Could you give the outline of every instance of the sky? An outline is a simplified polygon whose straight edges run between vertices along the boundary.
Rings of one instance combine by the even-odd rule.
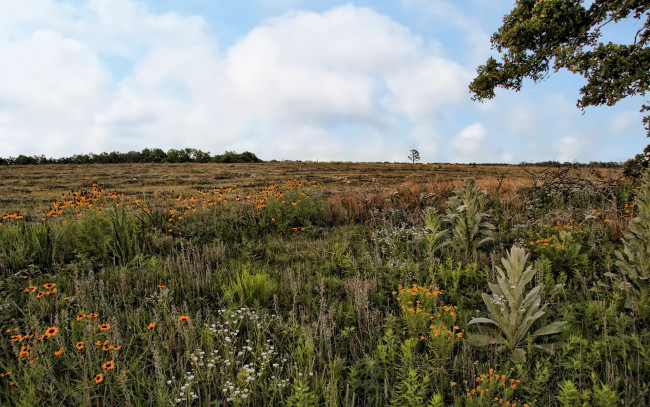
[[[484,103],[472,101],[468,88],[478,66],[494,53],[488,40],[514,5],[514,0],[387,0],[347,1],[321,0],[0,0],[0,157],[24,154],[54,157],[149,148],[197,148],[217,155],[227,150],[250,151],[265,160],[405,162],[411,149],[419,150],[422,162],[511,163],[547,161],[626,161],[648,145],[639,111],[643,98],[627,98],[613,107],[588,107],[583,114],[575,105],[585,79],[562,71],[539,83],[527,82],[520,92],[498,90],[496,98]],[[607,37],[615,41],[630,41],[630,23],[607,27]]]

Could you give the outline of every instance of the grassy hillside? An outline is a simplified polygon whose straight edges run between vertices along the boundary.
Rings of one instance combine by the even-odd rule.
[[[163,164],[0,166],[0,292],[0,405],[287,405],[576,406],[646,405],[650,400],[650,342],[646,278],[650,275],[644,249],[650,235],[650,186],[638,189],[616,169],[524,168],[513,166],[482,166],[282,162],[258,164]]]

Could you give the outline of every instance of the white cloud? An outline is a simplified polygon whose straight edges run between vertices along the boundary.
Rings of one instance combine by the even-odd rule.
[[[430,15],[436,20],[436,24],[450,26],[459,32],[463,39],[465,45],[464,50],[464,58],[473,65],[484,62],[491,52],[490,37],[491,34],[483,30],[481,21],[462,10],[451,2],[443,0],[400,0],[403,4],[409,7],[420,10]]]
[[[486,160],[486,148],[485,144],[487,132],[483,124],[481,123],[474,123],[465,128],[452,139],[451,144],[456,153],[452,161],[461,163],[478,162]]]
[[[618,134],[632,131],[639,127],[639,125],[642,121],[642,114],[637,111],[622,111],[611,115],[609,122],[609,127],[613,132]]]
[[[355,159],[382,160],[403,155],[400,134],[404,126],[433,129],[441,107],[465,102],[468,71],[451,60],[443,58],[435,48],[404,26],[371,9],[346,5],[321,12],[294,11],[265,21],[227,49],[221,49],[203,17],[151,12],[144,4],[130,0],[90,0],[82,3],[50,0],[36,0],[38,8],[19,4],[0,14],[0,57],[13,63],[0,65],[0,137],[3,155],[25,153],[57,156],[92,151],[191,146],[214,151],[242,146],[268,158],[323,159]],[[22,140],[30,140],[31,149],[15,141],[16,134]],[[411,135],[416,140],[429,133],[418,130]],[[122,61],[127,67],[114,67],[115,60]]]

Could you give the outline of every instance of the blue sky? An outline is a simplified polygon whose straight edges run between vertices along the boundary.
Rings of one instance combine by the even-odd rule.
[[[0,156],[43,154],[52,157],[92,152],[191,147],[214,153],[250,150],[264,159],[339,161],[405,161],[410,149],[419,149],[423,162],[623,161],[637,154],[647,145],[639,111],[643,98],[629,98],[612,107],[588,108],[584,114],[574,106],[584,79],[563,71],[538,84],[528,83],[521,92],[498,91],[496,98],[485,103],[472,102],[467,87],[477,68],[491,53],[489,39],[515,2],[502,0],[407,0],[342,2],[327,0],[32,0],[0,3],[0,135]],[[608,39],[629,41],[632,30],[628,24],[608,26]]]

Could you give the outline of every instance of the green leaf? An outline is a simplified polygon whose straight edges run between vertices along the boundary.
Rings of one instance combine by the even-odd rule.
[[[561,332],[561,327],[566,324],[566,322],[560,321],[556,321],[541,328],[535,331],[531,336],[531,337],[535,338],[535,337],[548,335],[557,333]]]
[[[472,318],[467,324],[469,326],[477,323],[492,324],[496,325],[496,322],[489,318],[477,317],[476,318]]]

